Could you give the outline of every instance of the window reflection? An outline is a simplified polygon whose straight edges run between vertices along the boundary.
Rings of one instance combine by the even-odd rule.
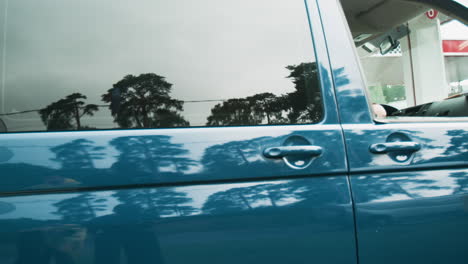
[[[0,103],[0,116],[6,127],[2,132],[38,130],[56,131],[125,128],[157,128],[203,126],[232,126],[318,123],[322,119],[323,113],[320,89],[305,8],[302,1],[272,3],[266,0],[244,1],[239,2],[207,0],[194,4],[187,0],[167,1],[138,0],[130,5],[114,4],[109,0],[101,0],[97,3],[91,0],[75,1],[11,1],[0,7],[8,15],[2,23],[5,48],[2,57],[5,66],[2,91],[3,97]],[[196,12],[182,11],[180,6],[191,6]]]

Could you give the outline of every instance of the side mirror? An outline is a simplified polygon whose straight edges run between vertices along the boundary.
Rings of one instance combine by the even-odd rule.
[[[389,36],[383,40],[380,44],[379,46],[381,55],[384,55],[388,53],[396,48],[400,45],[400,42],[398,40],[394,40],[391,36]]]

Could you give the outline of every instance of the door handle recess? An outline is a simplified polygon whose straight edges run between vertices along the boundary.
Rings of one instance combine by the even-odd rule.
[[[274,147],[268,148],[263,151],[263,155],[267,158],[273,158],[271,159],[279,158],[283,158],[288,156],[297,155],[318,156],[322,154],[322,148],[318,146],[283,146],[279,147]]]
[[[373,153],[377,154],[381,154],[398,151],[417,151],[421,149],[421,145],[419,143],[415,142],[407,141],[409,142],[395,142],[379,143],[371,145],[369,149]]]

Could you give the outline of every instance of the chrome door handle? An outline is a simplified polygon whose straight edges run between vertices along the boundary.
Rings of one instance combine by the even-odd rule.
[[[283,158],[288,156],[297,155],[318,156],[322,154],[322,148],[318,146],[314,146],[307,145],[303,146],[288,146],[274,147],[268,148],[263,151],[263,155],[267,158],[273,158],[271,159],[279,158]]]
[[[419,143],[415,142],[407,141],[403,141],[405,142],[394,142],[380,143],[374,144],[369,147],[369,150],[373,153],[377,154],[381,154],[398,151],[410,151],[414,152],[419,150],[421,149],[421,145]]]

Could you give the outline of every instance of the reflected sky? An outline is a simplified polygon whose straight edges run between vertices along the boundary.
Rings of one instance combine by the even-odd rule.
[[[395,202],[413,200],[436,197],[444,197],[455,196],[459,194],[467,196],[468,192],[468,170],[461,169],[445,170],[417,171],[411,172],[391,173],[383,174],[377,173],[367,176],[361,176],[357,175],[350,178],[354,192],[356,203],[363,204],[367,204],[389,202]]]
[[[195,2],[187,0],[165,1],[140,0],[136,1],[92,0],[74,1],[45,0],[41,1],[25,0],[10,1],[2,0],[0,4],[4,25],[3,55],[4,69],[1,109],[3,113],[41,108],[74,92],[80,92],[88,97],[88,103],[102,104],[100,96],[125,75],[152,72],[165,77],[173,86],[172,97],[185,101],[239,98],[266,91],[277,94],[293,91],[294,85],[286,78],[290,72],[285,67],[314,59],[307,19],[303,1],[280,1],[273,4],[267,0],[245,1],[223,1],[207,0]],[[219,102],[185,103],[184,115],[192,125],[204,125],[211,108]],[[28,130],[42,125],[37,116],[29,114],[4,118],[11,130]],[[115,127],[107,109],[103,108],[92,118],[84,118],[86,125],[111,128]],[[4,12],[6,4],[9,8]]]
[[[258,208],[277,206],[285,206],[297,203],[307,199],[300,196],[305,192],[309,192],[308,188],[297,183],[299,188],[292,188],[294,181],[271,181],[273,182],[249,183],[241,183],[217,185],[151,189],[138,189],[126,191],[112,191],[92,192],[93,199],[89,201],[91,205],[101,204],[99,210],[94,210],[94,217],[99,217],[113,214],[113,209],[118,205],[124,203],[131,203],[131,197],[135,197],[140,194],[148,197],[157,198],[165,193],[164,192],[170,190],[188,197],[187,202],[181,203],[175,203],[179,206],[183,205],[193,208],[186,216],[205,214],[211,212],[202,210],[210,198],[217,195],[229,200],[236,199],[235,195],[245,193],[245,202],[247,202],[250,210]],[[9,219],[28,218],[33,215],[36,220],[60,220],[64,215],[57,212],[57,206],[62,201],[69,201],[84,195],[82,194],[54,194],[50,195],[37,196],[32,201],[30,196],[23,196],[7,198],[1,198],[2,204],[7,204],[14,205],[14,209],[6,211],[0,210],[0,219]],[[176,217],[182,216],[174,211],[170,211],[163,214],[159,214],[159,218]],[[272,198],[267,195],[268,190],[278,193],[277,197]],[[147,209],[146,205],[137,203],[140,206]],[[161,207],[167,206],[167,204],[157,204]],[[224,193],[232,193],[228,196],[223,196]],[[129,194],[127,195],[119,195],[120,192]],[[217,207],[218,210],[223,207]]]

